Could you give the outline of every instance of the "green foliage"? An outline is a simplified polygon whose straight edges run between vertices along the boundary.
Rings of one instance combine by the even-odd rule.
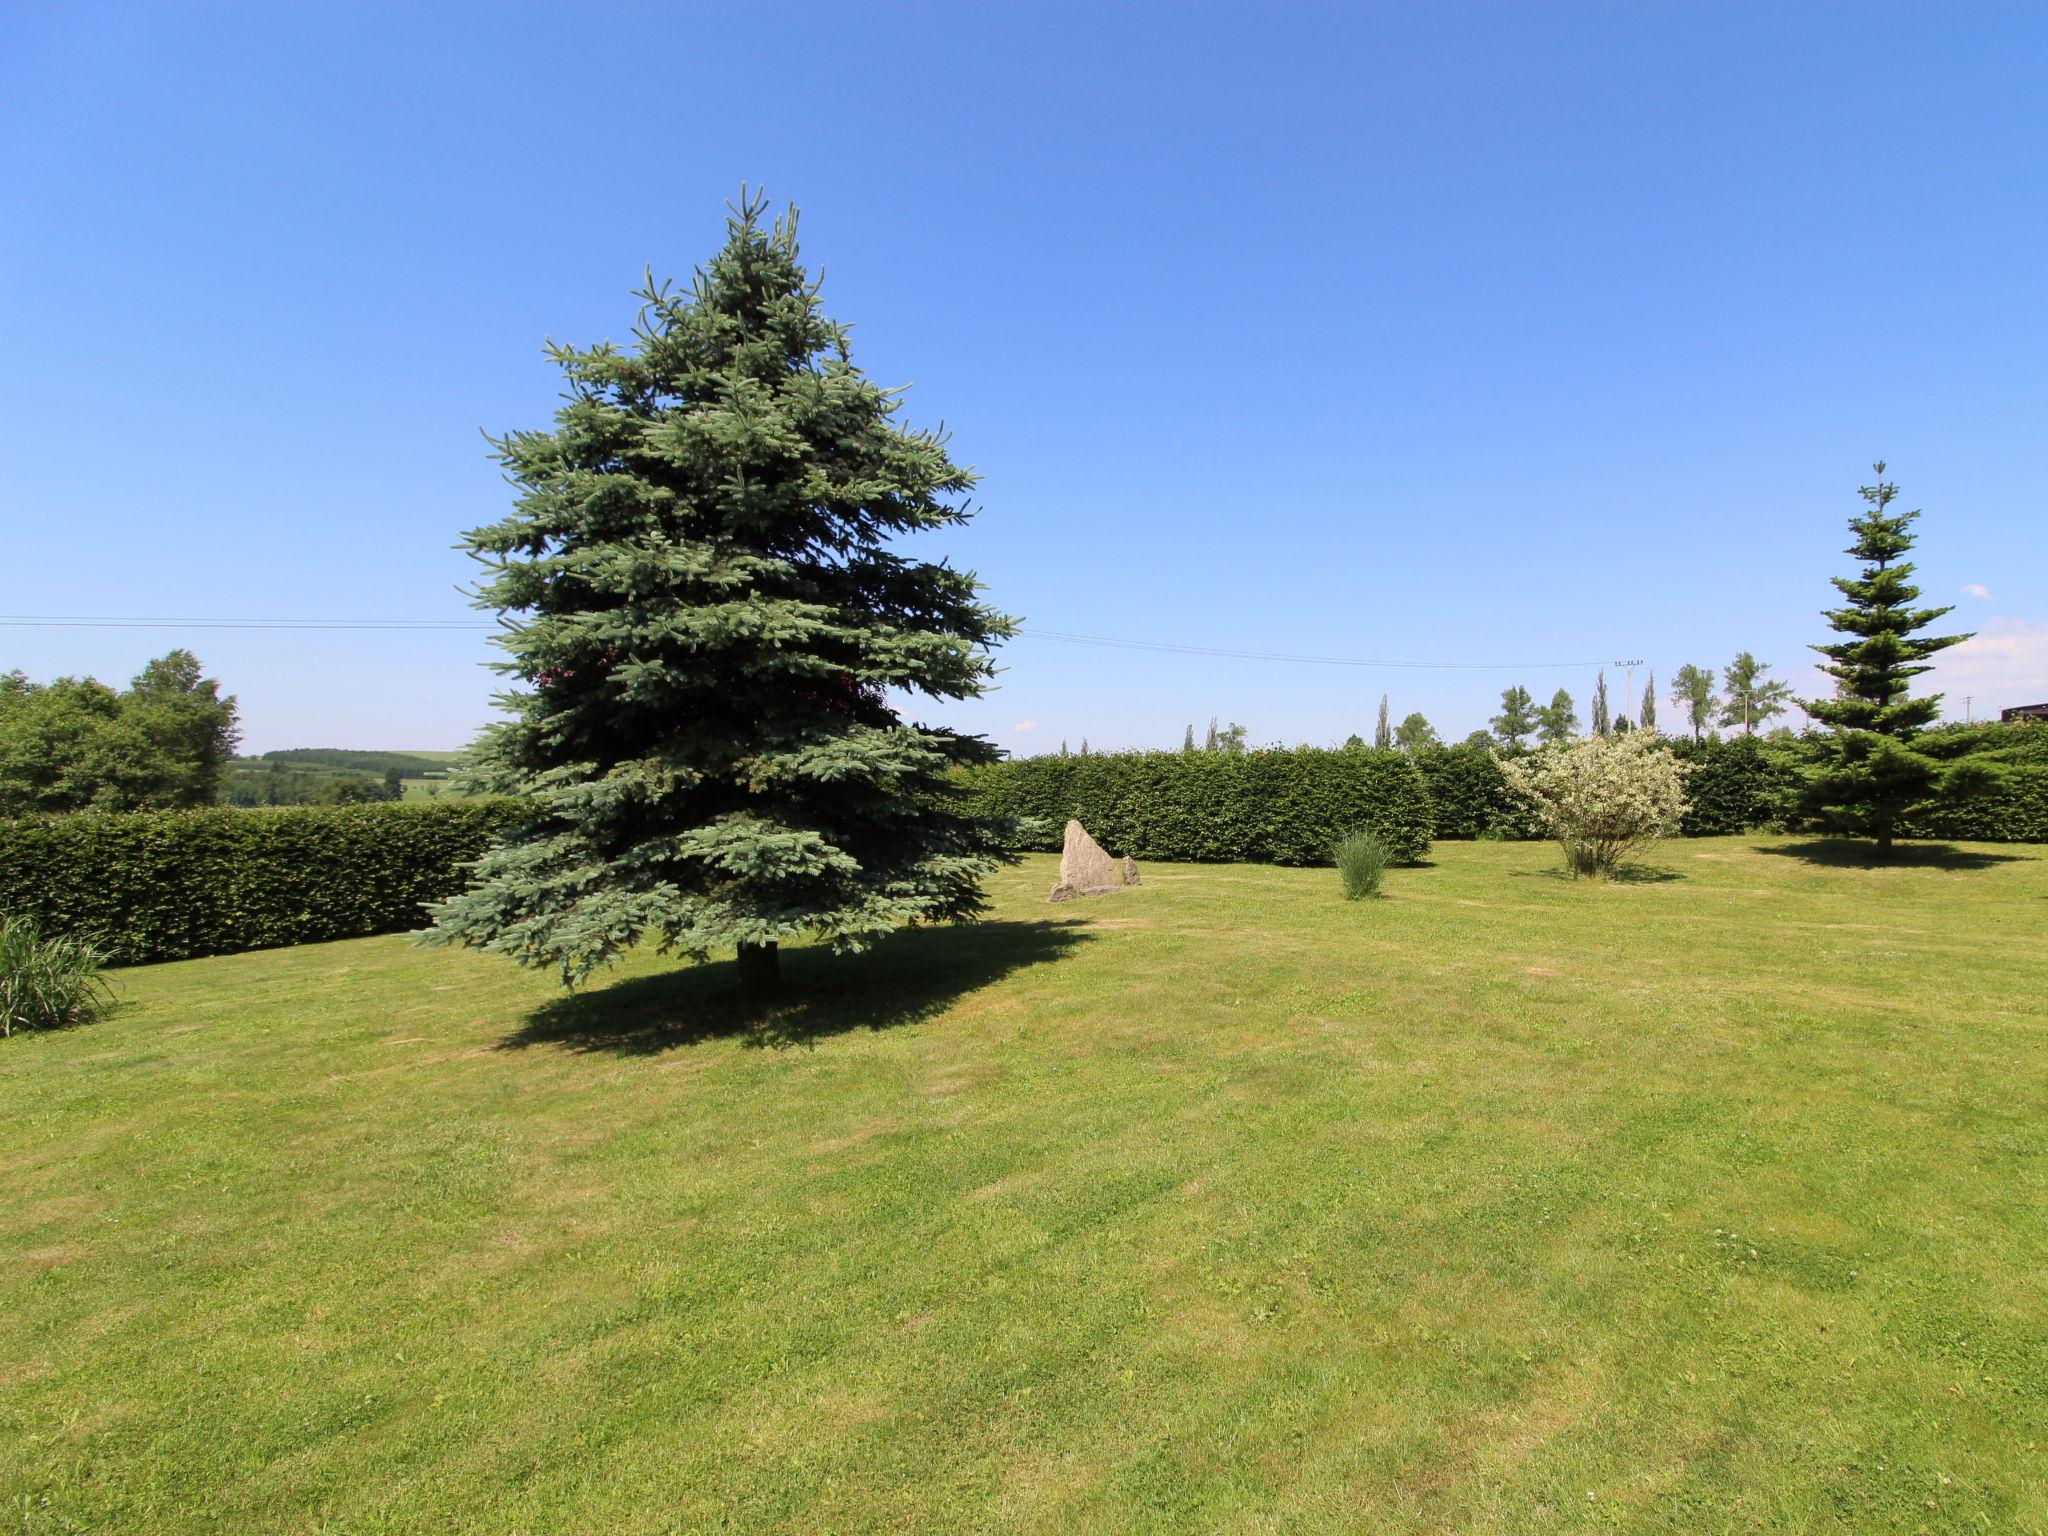
[[[1758,660],[1747,650],[1738,653],[1725,670],[1723,705],[1718,722],[1724,727],[1741,726],[1747,735],[1766,725],[1769,720],[1785,713],[1792,691],[1788,683],[1767,677],[1769,664]]]
[[[1688,804],[1680,829],[1685,836],[1725,835],[1786,825],[1793,817],[1801,782],[1800,765],[1805,752],[1796,740],[1774,741],[1748,736],[1697,742],[1681,739],[1668,744],[1677,757],[1691,766],[1685,787]]]
[[[1611,713],[1604,668],[1598,674],[1589,712],[1589,728],[1591,734],[1604,736],[1609,733],[1611,726]]]
[[[1554,694],[1549,704],[1537,710],[1538,728],[1541,740],[1545,745],[1559,745],[1574,739],[1578,734],[1578,722],[1575,703],[1570,693],[1560,687]]]
[[[29,919],[0,914],[0,1035],[11,1036],[16,1029],[48,1029],[89,1022],[111,1004],[112,995],[101,975],[107,957],[89,941],[61,937],[43,937]]]
[[[1686,664],[1680,666],[1673,678],[1669,701],[1679,708],[1695,742],[1702,741],[1706,729],[1712,722],[1715,705],[1715,674],[1713,669]],[[1642,726],[1647,729],[1654,728],[1653,702],[1655,697],[1654,684],[1646,681]]]
[[[381,777],[395,769],[402,778],[424,778],[451,771],[452,763],[447,757],[401,752],[324,748],[272,749],[256,761],[279,762],[295,767],[344,770]]]
[[[1508,749],[1520,749],[1527,738],[1538,730],[1541,718],[1527,689],[1515,684],[1501,693],[1502,711],[1488,722],[1496,738]]]
[[[1490,745],[1465,743],[1449,746],[1435,745],[1413,755],[1431,800],[1433,837],[1440,839],[1525,839],[1540,836],[1542,831],[1524,803],[1510,791],[1500,768],[1500,758]]]
[[[1947,797],[1899,823],[1899,837],[2016,842],[2048,841],[2048,731],[1993,724],[1932,729],[1919,737],[1915,747],[1953,773],[1973,769],[1985,783],[1980,794]],[[1825,824],[1807,820],[1801,806],[1807,775],[1816,765],[1834,761],[1837,745],[1826,735],[1795,736],[1783,730],[1768,735],[1670,744],[1679,758],[1693,766],[1685,788],[1689,804],[1681,829],[1686,836],[1725,835],[1764,828],[1825,829]]]
[[[1638,704],[1636,725],[1641,729],[1652,732],[1657,731],[1657,695],[1653,671],[1646,671],[1643,691]],[[1627,724],[1625,719],[1622,723],[1625,728]]]
[[[1393,744],[1398,750],[1413,754],[1441,745],[1441,740],[1434,728],[1420,712],[1412,712],[1400,722],[1394,733]]]
[[[1385,751],[1393,749],[1396,744],[1393,729],[1390,723],[1389,696],[1383,693],[1377,712],[1373,744],[1375,750]]]
[[[1392,861],[1392,855],[1384,842],[1370,831],[1349,834],[1338,842],[1332,854],[1346,898],[1357,900],[1377,895],[1381,890],[1386,870]]]
[[[1503,761],[1502,770],[1512,791],[1528,800],[1563,851],[1567,867],[1574,876],[1614,876],[1642,847],[1678,832],[1686,809],[1684,787],[1688,769],[1647,730],[1606,737],[1589,737],[1565,747],[1548,748],[1525,759]]]
[[[404,781],[396,764],[379,770],[331,764],[284,754],[267,754],[261,759],[235,759],[228,764],[221,797],[223,803],[238,806],[345,805],[395,801],[404,798]],[[375,758],[384,754],[363,753],[362,757]]]
[[[483,855],[495,834],[517,819],[516,807],[500,799],[422,805],[146,812],[0,821],[0,912],[29,919],[42,934],[89,939],[118,964],[156,961],[404,930],[420,925],[423,904],[444,899],[463,885],[465,867]]]
[[[1979,794],[1949,797],[1909,814],[1900,824],[1900,834],[1908,837],[2003,842],[2048,842],[2048,763],[2029,761],[1999,768],[1995,781]]]
[[[1203,751],[1213,753],[1238,754],[1247,750],[1248,731],[1246,727],[1235,722],[1219,731],[1217,719],[1212,716],[1202,746]]]
[[[902,555],[903,536],[963,524],[975,476],[950,460],[944,435],[898,422],[900,399],[853,366],[847,328],[828,318],[798,256],[795,209],[766,227],[764,198],[733,210],[726,243],[685,292],[648,283],[632,349],[551,347],[568,385],[552,431],[513,432],[496,445],[519,499],[511,516],[465,536],[486,573],[477,604],[512,617],[502,636],[508,719],[484,733],[468,776],[482,790],[519,794],[522,814],[466,892],[436,907],[433,940],[475,945],[577,980],[643,937],[695,957],[726,945],[771,961],[778,942],[808,934],[849,950],[908,923],[968,917],[980,912],[1002,829],[969,818],[947,789],[951,770],[997,757],[985,740],[902,720],[891,693],[950,700],[981,695],[994,672],[989,651],[1015,624],[980,601],[972,573]]]
[[[1887,850],[1908,816],[1932,808],[1945,794],[1984,787],[1976,772],[1950,776],[1935,759],[1915,749],[1912,742],[1939,713],[1941,694],[1911,697],[1911,678],[1931,670],[1928,658],[1970,636],[1915,636],[1951,608],[1913,608],[1921,590],[1908,581],[1916,566],[1902,558],[1915,544],[1911,526],[1920,513],[1888,513],[1898,487],[1883,481],[1884,462],[1874,465],[1879,482],[1859,489],[1868,509],[1849,521],[1855,540],[1846,552],[1864,563],[1858,576],[1832,578],[1848,605],[1823,612],[1831,627],[1848,639],[1813,647],[1830,660],[1822,669],[1837,681],[1836,698],[1807,701],[1807,713],[1834,730],[1830,754],[1810,773],[1806,806],[1829,830],[1870,837]]]
[[[189,651],[174,650],[148,664],[122,692],[92,679],[60,678],[48,684],[31,683],[20,671],[0,676],[0,816],[68,813],[88,809],[112,811],[203,806],[214,802],[238,735],[235,698],[221,698],[217,681],[202,677],[199,661]]]
[[[1354,831],[1373,831],[1400,862],[1422,859],[1430,845],[1432,814],[1428,794],[1415,763],[1403,754],[1309,748],[1276,748],[1233,753],[1134,752],[1076,757],[1040,756],[970,769],[964,776],[974,813],[987,819],[1015,819],[1026,827],[1024,847],[1056,849],[1066,819],[1078,819],[1102,845],[1139,860],[1170,862],[1252,862],[1298,865],[1325,863],[1337,838]]]

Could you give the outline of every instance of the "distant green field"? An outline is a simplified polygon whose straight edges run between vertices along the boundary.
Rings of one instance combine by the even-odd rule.
[[[258,756],[232,759],[223,780],[223,798],[234,804],[272,804],[280,789],[278,774],[287,774],[284,804],[320,798],[323,787],[331,790],[336,781],[368,786],[381,786],[388,771],[395,768],[400,774],[403,799],[423,800],[453,793],[445,787],[446,776],[460,764],[465,754],[458,751],[393,751],[317,748],[275,750]]]

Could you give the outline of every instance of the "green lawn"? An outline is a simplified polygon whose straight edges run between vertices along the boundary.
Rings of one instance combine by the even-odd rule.
[[[1048,908],[1049,858],[1000,876],[992,923],[899,936],[863,963],[790,956],[791,1003],[754,1018],[728,993],[730,967],[675,968],[649,955],[573,1004],[502,962],[377,939],[122,972],[123,1011],[93,1028],[0,1042],[0,1472],[8,1530],[138,1532],[2043,1531],[2048,1522],[2048,859],[2040,849],[1979,847],[1857,868],[1818,843],[1727,838],[1660,849],[1661,877],[1608,887],[1560,880],[1543,845],[1440,845],[1434,867],[1392,872],[1387,900],[1345,904],[1332,871],[1157,866],[1138,892]]]

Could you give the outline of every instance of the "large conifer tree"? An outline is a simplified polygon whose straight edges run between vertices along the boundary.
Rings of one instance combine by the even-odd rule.
[[[568,383],[553,431],[513,433],[495,444],[519,495],[510,517],[466,535],[467,548],[488,568],[476,604],[505,614],[506,720],[486,730],[474,754],[479,787],[520,797],[526,816],[479,866],[470,890],[435,908],[430,939],[476,945],[578,979],[644,937],[691,956],[736,946],[745,983],[773,981],[780,941],[808,933],[847,949],[906,923],[973,916],[997,854],[995,830],[958,809],[947,771],[997,756],[983,739],[903,721],[887,702],[890,689],[949,699],[980,695],[993,675],[988,650],[1014,623],[980,601],[972,574],[897,553],[896,537],[964,521],[973,475],[951,462],[944,435],[903,425],[895,392],[875,386],[850,361],[846,328],[828,319],[798,257],[795,208],[769,225],[763,197],[742,195],[723,248],[684,292],[649,280],[631,348],[549,346]]]
[[[1848,603],[1822,614],[1845,639],[1812,647],[1830,660],[1820,669],[1837,681],[1837,697],[1807,701],[1803,706],[1813,718],[1834,728],[1827,755],[1808,778],[1806,806],[1834,830],[1875,838],[1881,851],[1889,851],[1901,819],[1947,786],[1960,791],[1973,787],[1971,770],[1947,776],[1941,764],[1910,747],[1913,739],[1939,712],[1941,694],[1909,697],[1910,679],[1931,669],[1925,659],[1970,636],[1914,637],[1916,632],[1949,612],[1950,608],[1913,608],[1921,590],[1908,580],[1916,567],[1902,558],[1914,545],[1911,525],[1921,514],[1887,512],[1899,489],[1883,480],[1886,464],[1880,460],[1874,467],[1879,483],[1859,488],[1868,509],[1849,522],[1855,540],[1846,552],[1864,563],[1859,576],[1831,578]]]

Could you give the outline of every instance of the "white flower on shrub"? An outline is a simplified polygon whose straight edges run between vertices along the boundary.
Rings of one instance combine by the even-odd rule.
[[[1646,731],[1583,738],[1567,745],[1546,748],[1525,758],[1500,759],[1500,766],[1510,788],[1531,804],[1548,832],[1560,842],[1572,875],[1611,875],[1634,852],[1676,832],[1687,807],[1683,784],[1690,769]]]

